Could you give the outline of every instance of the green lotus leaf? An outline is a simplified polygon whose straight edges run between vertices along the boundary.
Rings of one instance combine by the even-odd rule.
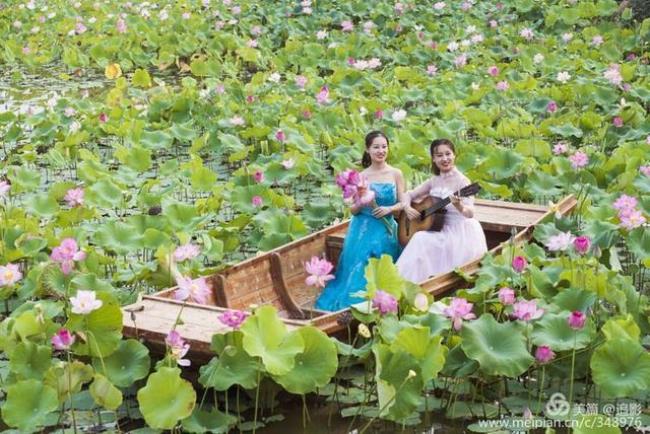
[[[70,363],[59,361],[48,369],[44,376],[43,382],[54,389],[57,393],[59,402],[62,402],[70,396],[80,391],[82,386],[93,378],[93,368],[79,361],[75,360]]]
[[[260,213],[260,216],[254,220],[262,220],[263,224],[264,236],[261,240],[259,246],[261,250],[268,251],[280,245],[285,244],[306,235],[308,232],[307,228],[299,216],[292,214],[287,214],[279,212]]]
[[[253,197],[260,196],[263,201],[263,205],[268,205],[270,200],[267,188],[259,184],[250,186],[238,187],[233,188],[231,196],[232,205],[239,211],[243,213],[254,214],[258,209],[252,203]]]
[[[114,182],[107,178],[105,178],[98,181],[89,187],[85,189],[85,200],[88,205],[92,205],[100,207],[109,208],[119,207],[122,203],[123,197],[123,192],[121,188],[117,186]]]
[[[121,391],[114,386],[107,378],[100,374],[95,374],[93,383],[90,385],[89,390],[96,404],[109,410],[116,410],[122,403],[123,397]]]
[[[590,363],[594,383],[600,387],[604,394],[611,397],[623,397],[632,396],[637,393],[647,391],[650,387],[650,355],[638,342],[623,338],[608,340],[594,351]]]
[[[122,146],[117,146],[113,155],[122,163],[136,171],[141,172],[145,172],[151,168],[152,163],[151,154],[151,150],[137,146],[129,148]]]
[[[510,377],[516,377],[522,374],[532,363],[535,359],[527,352],[524,335],[515,323],[499,323],[489,314],[483,314],[479,319],[464,323],[461,332],[462,341],[461,346],[468,357],[479,362],[481,370],[490,375],[502,375]]]
[[[132,78],[132,82],[133,86],[138,87],[146,88],[151,87],[152,83],[151,84],[151,79],[149,74],[146,70],[142,69],[136,69],[134,73]]]
[[[632,316],[629,314],[623,317],[615,317],[608,319],[601,329],[607,340],[613,340],[619,338],[629,339],[633,341],[638,341],[640,337],[640,328],[634,320]]]
[[[449,319],[441,315],[435,314],[427,311],[425,314],[419,315],[405,315],[401,317],[402,321],[414,325],[420,325],[426,327],[428,327],[431,338],[432,337],[442,334],[444,331],[448,331],[451,325]],[[385,317],[381,320],[383,321],[392,317]]]
[[[151,427],[157,429],[172,429],[179,421],[191,415],[196,403],[196,393],[191,384],[180,376],[181,372],[179,368],[163,367],[149,376],[146,385],[137,392],[137,399],[140,410],[147,424]]]
[[[563,290],[553,297],[553,305],[558,307],[560,310],[569,311],[580,311],[585,312],[594,305],[597,299],[596,294],[576,288],[569,288],[564,290]]]
[[[498,149],[491,153],[481,166],[484,171],[492,176],[496,179],[502,179],[512,177],[519,171],[520,167],[524,160],[522,156],[510,149],[502,150]]]
[[[16,316],[13,326],[12,334],[14,333],[23,340],[27,339],[41,343],[45,343],[49,344],[46,337],[51,335],[57,330],[58,326],[54,324],[52,320],[48,318],[41,320],[36,310],[29,310],[23,312]]]
[[[424,384],[418,363],[413,356],[404,351],[391,351],[389,345],[377,344],[373,349],[376,362],[376,372],[375,376],[379,401],[379,406],[382,411],[381,416],[394,420],[401,420],[411,415],[418,407],[422,400],[422,389]]]
[[[102,301],[102,306],[86,315],[71,313],[65,327],[74,332],[80,332],[86,339],[77,339],[72,348],[74,353],[80,355],[89,355],[93,357],[107,357],[117,349],[121,340],[122,320],[122,312],[119,304],[113,295],[104,292],[97,292],[97,298]]]
[[[192,187],[195,191],[209,191],[213,189],[217,182],[217,174],[213,171],[207,167],[203,166],[200,160],[194,160],[198,162],[198,164],[193,166],[191,176],[190,178]]]
[[[248,355],[260,357],[265,368],[270,374],[278,376],[286,374],[293,369],[296,355],[304,350],[304,343],[301,335],[296,332],[287,332],[285,324],[278,318],[276,308],[267,305],[258,308],[252,316],[240,327],[243,334],[243,346]]]
[[[42,382],[31,379],[22,381],[6,387],[6,400],[2,408],[2,419],[7,425],[17,428],[22,432],[32,432],[38,429],[40,425],[44,424],[47,416],[58,408],[59,403],[56,391]]]
[[[241,331],[235,331],[225,334],[217,334],[213,336],[211,348],[219,355],[213,358],[209,363],[201,367],[199,381],[204,387],[211,387],[217,390],[227,390],[234,385],[239,385],[246,389],[253,389],[257,384],[259,375],[263,367],[258,358],[250,356],[244,349],[243,344],[243,335]]]
[[[445,365],[442,371],[444,375],[461,378],[472,374],[479,368],[479,364],[474,360],[468,358],[461,347],[461,345],[457,345],[448,352],[445,362]]]
[[[59,206],[56,200],[49,194],[39,194],[33,196],[29,199],[25,205],[27,210],[40,217],[50,217],[56,214],[59,210]]]
[[[139,144],[143,145],[146,148],[154,150],[165,149],[169,148],[173,142],[173,137],[169,134],[163,131],[143,131],[140,137]]]
[[[316,328],[307,326],[300,328],[296,331],[303,339],[304,345],[303,351],[296,355],[294,368],[286,374],[273,377],[276,382],[289,392],[302,395],[314,392],[320,387],[326,386],[335,374],[338,366],[337,349],[333,341],[324,333]]]
[[[192,123],[189,122],[184,124],[173,124],[169,130],[173,137],[180,141],[185,142],[190,142],[197,137],[197,133],[193,127]]]
[[[634,253],[639,261],[646,262],[650,259],[650,235],[648,232],[647,228],[640,227],[633,230],[629,233],[628,240],[628,247],[632,253]]]
[[[15,192],[28,192],[36,189],[40,186],[41,180],[41,176],[39,172],[28,168],[28,167],[24,165],[22,166],[11,166],[8,171],[8,177]]]
[[[571,328],[568,323],[568,312],[563,312],[558,314],[551,313],[547,313],[539,320],[535,323],[531,337],[534,344],[538,346],[546,345],[555,351],[564,351],[583,348],[589,344],[595,336],[594,324],[589,320],[582,329],[576,331]]]
[[[541,171],[536,171],[530,175],[527,180],[527,187],[535,196],[540,197],[554,196],[562,193],[561,182],[556,177]]]
[[[185,232],[191,232],[205,220],[205,217],[198,216],[198,211],[195,206],[178,203],[172,203],[163,206],[163,215],[167,217],[167,219],[174,230]]]
[[[555,126],[550,127],[550,130],[554,133],[559,135],[563,137],[568,137],[573,136],[579,138],[583,136],[583,132],[581,129],[569,124],[565,124],[559,127]]]
[[[393,295],[399,300],[404,292],[405,280],[401,277],[390,255],[383,255],[379,258],[370,258],[365,269],[365,277],[367,281],[367,286],[368,298],[372,299],[377,290],[382,290]]]
[[[191,416],[182,421],[182,427],[185,432],[198,433],[203,433],[207,432],[217,434],[230,432],[231,428],[237,423],[237,418],[236,416],[224,413],[217,410],[206,411],[195,408]]]
[[[551,148],[550,144],[546,141],[537,139],[522,139],[517,141],[515,149],[517,152],[524,156],[533,157],[540,160],[547,159],[552,156],[551,152]]]
[[[18,343],[11,353],[10,358],[10,370],[20,378],[25,379],[36,379],[40,380],[45,372],[49,369],[52,360],[51,357],[52,353],[50,345],[40,345],[27,341]]]
[[[430,331],[428,327],[414,327],[401,330],[397,335],[395,340],[391,345],[391,351],[395,352],[400,350],[405,351],[415,358],[419,364],[422,375],[422,381],[426,384],[437,376],[444,366],[448,348],[442,345],[442,336],[431,337]]]
[[[148,349],[143,344],[136,340],[132,339],[120,341],[116,350],[110,355],[104,359],[94,358],[92,362],[96,371],[106,376],[110,382],[119,387],[127,387],[133,384],[137,380],[144,378],[148,375],[151,363]]]

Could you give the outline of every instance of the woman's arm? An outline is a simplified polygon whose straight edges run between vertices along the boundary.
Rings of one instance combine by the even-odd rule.
[[[401,201],[402,206],[408,217],[410,220],[417,219],[421,214],[411,206],[412,199],[416,199],[428,193],[431,188],[431,184],[432,180],[429,179],[414,189],[408,192],[405,192]]]
[[[395,169],[395,177],[397,198],[397,202],[391,208],[391,212],[396,215],[404,208],[405,196],[406,195],[404,178],[402,173],[400,169]]]

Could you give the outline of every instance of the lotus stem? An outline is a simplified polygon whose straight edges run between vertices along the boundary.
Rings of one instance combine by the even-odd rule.
[[[261,373],[258,369],[257,381],[257,385],[255,398],[254,419],[253,434],[257,433],[256,432],[257,424],[258,408],[259,402],[260,382],[261,378]]]
[[[70,352],[66,351],[67,358],[68,362],[67,370],[68,384],[68,396],[69,398],[71,415],[73,423],[73,431],[75,434],[77,433],[76,418],[72,398],[71,387],[72,389],[71,366],[71,361]]]
[[[545,376],[545,367],[546,366],[542,365],[541,379],[540,379],[538,396],[538,400],[535,415],[539,414],[540,410],[542,396],[544,388]]]
[[[577,340],[577,331],[574,331],[574,345],[572,351],[571,369],[570,374],[569,397],[569,417],[572,413],[573,401],[573,394],[575,366],[575,358],[576,350],[575,348]]]
[[[398,388],[395,393],[379,410],[378,414],[370,419],[359,433],[360,434],[364,434],[369,427],[386,408],[391,404],[392,404],[396,397],[399,393],[401,389],[411,377],[407,376],[402,382]]]

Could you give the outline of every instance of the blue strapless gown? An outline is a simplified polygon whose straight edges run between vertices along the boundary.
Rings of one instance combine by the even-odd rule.
[[[342,250],[336,270],[335,279],[331,280],[324,289],[317,301],[315,307],[320,310],[333,311],[339,310],[364,300],[350,295],[366,288],[365,268],[370,258],[378,258],[384,254],[390,254],[395,262],[399,254],[400,250],[397,238],[397,224],[391,214],[383,218],[393,227],[393,236],[389,233],[383,221],[372,216],[372,211],[371,207],[365,207],[357,214],[353,216],[349,225]],[[396,186],[392,183],[380,183],[372,182],[369,187],[377,194],[375,200],[378,206],[393,206],[396,202]]]

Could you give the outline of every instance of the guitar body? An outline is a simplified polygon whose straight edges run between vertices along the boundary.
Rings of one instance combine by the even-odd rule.
[[[400,213],[398,221],[398,238],[400,245],[405,246],[417,231],[441,231],[443,226],[446,210],[443,208],[426,217],[412,220],[409,220],[404,210]],[[427,196],[424,200],[416,204],[412,204],[413,208],[422,213],[423,211],[435,206],[443,199],[436,197]]]

